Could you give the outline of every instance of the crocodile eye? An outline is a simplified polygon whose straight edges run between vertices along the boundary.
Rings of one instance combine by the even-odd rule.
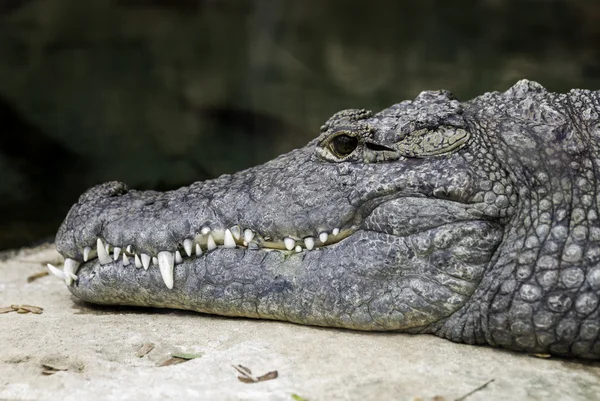
[[[332,139],[329,145],[331,151],[335,154],[341,157],[344,157],[350,154],[357,148],[358,144],[358,139],[357,137],[345,134],[340,134]]]

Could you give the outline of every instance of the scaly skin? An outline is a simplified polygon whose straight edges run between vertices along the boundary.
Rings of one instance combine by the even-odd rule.
[[[538,84],[523,80],[504,93],[489,93],[462,104],[446,91],[428,92],[377,113],[355,110],[337,113],[322,127],[320,136],[305,146],[258,167],[165,193],[132,191],[114,181],[88,190],[71,210],[57,235],[56,247],[67,258],[81,263],[85,246],[95,248],[99,237],[113,248],[130,246],[129,261],[134,253],[155,256],[161,251],[182,252],[184,261],[174,266],[173,289],[167,288],[169,264],[163,274],[156,265],[144,270],[122,261],[92,259],[80,266],[70,292],[92,303],[179,308],[224,315],[286,320],[299,323],[367,330],[395,330],[434,334],[459,342],[500,346],[515,350],[594,359],[600,359],[600,231],[597,181],[599,176],[600,92],[574,90],[566,94],[550,94]],[[248,245],[241,237],[223,247],[226,228],[250,229],[255,235]],[[186,238],[200,245],[202,255],[187,257],[182,247]],[[206,226],[219,247],[208,251]],[[322,231],[329,234],[324,244],[318,238]]]

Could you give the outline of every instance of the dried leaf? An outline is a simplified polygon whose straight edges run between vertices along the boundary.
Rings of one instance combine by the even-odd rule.
[[[51,375],[60,371],[66,371],[68,370],[68,366],[60,365],[56,365],[49,363],[43,363],[42,366],[44,369],[42,370],[42,374],[47,375]]]
[[[27,282],[30,283],[42,277],[48,276],[49,275],[49,271],[45,270],[47,271],[42,271],[29,276],[28,278],[27,276]]]
[[[258,382],[257,378],[253,376],[250,369],[241,365],[232,365],[241,375],[242,376],[238,376],[238,381],[239,380],[245,383],[253,383]]]
[[[197,353],[182,353],[172,354],[171,356],[174,358],[178,358],[188,360],[190,360],[202,357],[205,354],[201,352]]]
[[[252,375],[252,373],[250,369],[242,365],[237,365],[237,367],[235,366],[233,367],[240,371],[240,373],[251,375]]]
[[[308,400],[294,393],[292,393],[291,396],[292,399],[296,401],[308,401]]]
[[[278,376],[278,372],[276,371],[272,371],[270,372],[269,372],[264,375],[260,376],[257,378],[259,382],[271,380],[276,379]]]
[[[537,353],[539,354],[533,354],[532,356],[539,358],[545,358],[543,359],[551,358],[551,355],[549,354]]]
[[[146,343],[142,345],[142,346],[138,351],[136,354],[136,356],[140,358],[144,356],[154,349],[155,345],[152,343]]]
[[[166,360],[157,365],[158,367],[162,367],[167,366],[174,365],[186,362],[188,361],[187,359],[177,358],[170,358]]]
[[[21,309],[24,309],[28,311],[29,312],[36,314],[40,314],[43,312],[43,308],[37,306],[29,305],[20,305]]]
[[[62,365],[58,365],[50,363],[43,363],[42,365],[45,369],[59,371],[66,371],[68,370],[68,366]]]
[[[7,313],[15,311],[15,309],[11,306],[7,307],[0,307],[0,314]]]
[[[16,312],[19,314],[25,314],[30,312],[29,310],[22,308],[18,308]]]
[[[257,377],[253,376],[250,369],[241,365],[231,365],[242,375],[237,377],[239,381],[246,383],[253,383],[276,379],[278,376],[278,371],[273,371],[269,372],[264,375]]]

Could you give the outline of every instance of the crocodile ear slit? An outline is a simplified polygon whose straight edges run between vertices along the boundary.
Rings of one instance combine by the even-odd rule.
[[[386,146],[371,142],[365,142],[365,146],[369,149],[373,151],[394,151],[394,149],[392,149]]]

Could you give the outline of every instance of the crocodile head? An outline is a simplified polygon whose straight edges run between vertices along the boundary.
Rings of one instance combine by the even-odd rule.
[[[567,315],[565,295],[575,305],[584,293],[584,311],[597,304],[600,272],[583,293],[580,282],[575,290],[544,287],[537,275],[539,263],[564,265],[564,256],[543,253],[540,235],[549,235],[552,228],[566,226],[557,219],[558,208],[570,199],[555,195],[566,175],[559,170],[569,166],[568,144],[578,142],[567,113],[555,106],[553,97],[537,84],[522,80],[507,92],[487,94],[463,104],[447,91],[424,91],[415,100],[402,102],[376,114],[363,110],[348,110],[337,113],[322,126],[320,136],[303,147],[253,168],[168,192],[135,191],[115,181],[89,189],[73,206],[57,234],[56,247],[66,259],[64,270],[50,269],[65,280],[74,295],[91,303],[180,308],[215,314],[285,320],[298,323],[366,330],[397,330],[434,333],[458,341],[499,345],[514,349],[571,355],[576,339],[565,340],[557,336],[557,328]],[[597,334],[577,355],[592,357],[600,356]],[[568,226],[554,245],[567,249],[573,229]],[[588,326],[597,331],[600,326],[597,309]],[[590,269],[568,273],[564,279],[573,281]],[[576,333],[581,333],[585,319],[578,319]],[[539,203],[550,195],[550,206]],[[555,310],[548,306],[553,293]],[[561,270],[552,271],[559,282]]]

